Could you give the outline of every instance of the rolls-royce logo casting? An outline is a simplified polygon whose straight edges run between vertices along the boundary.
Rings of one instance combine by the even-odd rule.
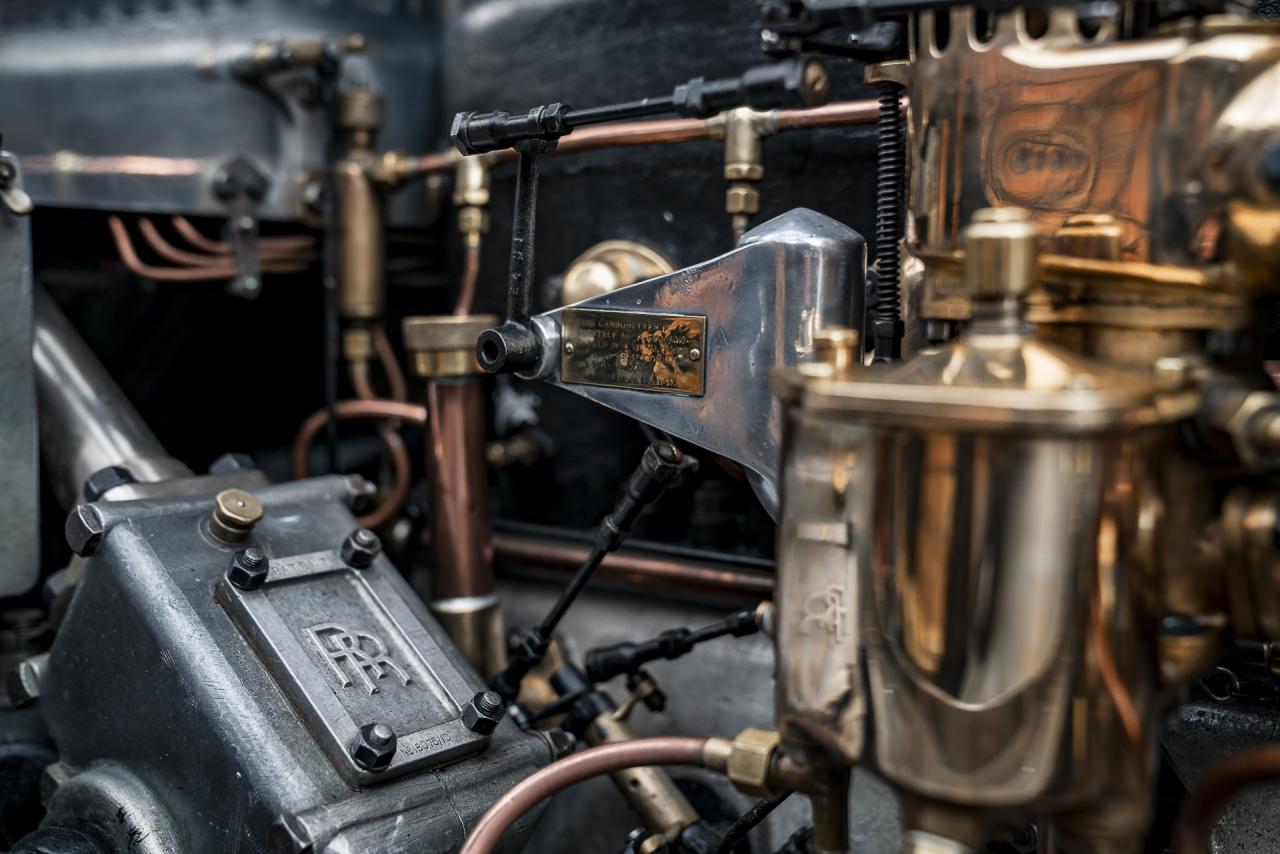
[[[359,680],[371,695],[380,692],[380,682],[392,673],[405,687],[412,681],[407,673],[392,661],[385,644],[374,635],[349,629],[333,623],[308,626],[305,631],[332,669],[341,688],[353,687],[353,680]]]

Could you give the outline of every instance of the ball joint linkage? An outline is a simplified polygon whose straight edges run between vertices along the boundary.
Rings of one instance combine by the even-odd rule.
[[[640,465],[630,478],[623,497],[597,529],[592,550],[540,624],[528,632],[512,651],[507,667],[490,678],[490,685],[508,704],[515,700],[525,676],[542,661],[548,650],[553,632],[606,555],[621,545],[644,508],[658,499],[666,490],[696,471],[697,461],[683,454],[670,441],[656,440],[645,451]]]
[[[524,373],[538,368],[543,357],[541,340],[532,326],[534,248],[539,154],[553,150],[560,138],[581,127],[667,114],[701,119],[729,109],[745,106],[761,109],[816,106],[826,102],[830,89],[828,72],[819,58],[801,57],[750,69],[738,77],[710,80],[699,77],[675,87],[671,95],[578,110],[557,102],[515,114],[503,111],[457,113],[451,127],[451,141],[462,155],[476,155],[513,147],[519,153],[511,247],[507,311],[505,322],[482,333],[477,342],[477,361],[487,373]]]

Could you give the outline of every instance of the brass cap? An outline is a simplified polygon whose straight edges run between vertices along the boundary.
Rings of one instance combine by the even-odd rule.
[[[344,359],[349,362],[368,362],[374,357],[374,347],[371,333],[369,329],[361,327],[345,329],[342,336],[342,351]]]
[[[375,131],[380,128],[383,118],[383,97],[370,87],[358,86],[344,90],[339,94],[338,111],[338,123],[343,129],[351,131]]]
[[[210,520],[210,531],[220,540],[230,543],[237,543],[245,541],[253,527],[263,516],[264,511],[261,503],[252,493],[238,489],[229,489],[218,493],[215,497],[214,511]]]
[[[496,315],[469,315],[465,316],[426,316],[405,318],[403,325],[403,337],[405,348],[412,354],[415,374],[422,377],[461,376],[483,372],[475,358],[476,341],[482,332],[499,324],[500,320]]]
[[[965,280],[972,299],[993,299],[1018,297],[1030,290],[1035,281],[1038,240],[1038,233],[1028,213],[1021,208],[986,208],[975,213],[965,233]]]

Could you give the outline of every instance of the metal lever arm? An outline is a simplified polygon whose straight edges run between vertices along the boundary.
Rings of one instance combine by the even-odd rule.
[[[522,376],[544,380],[742,464],[767,509],[776,510],[776,483],[782,418],[780,407],[769,390],[769,376],[773,368],[812,360],[814,333],[829,326],[859,327],[863,314],[866,256],[864,239],[843,224],[808,209],[796,209],[748,231],[738,249],[710,261],[534,317],[534,326],[542,341],[540,363]]]

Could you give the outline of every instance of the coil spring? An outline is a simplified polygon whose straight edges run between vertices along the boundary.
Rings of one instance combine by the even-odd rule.
[[[878,84],[879,96],[879,111],[877,140],[876,249],[877,288],[875,304],[878,360],[898,358],[896,338],[901,325],[899,240],[902,234],[901,210],[902,192],[905,168],[905,148],[901,124],[898,83],[882,82]]]

